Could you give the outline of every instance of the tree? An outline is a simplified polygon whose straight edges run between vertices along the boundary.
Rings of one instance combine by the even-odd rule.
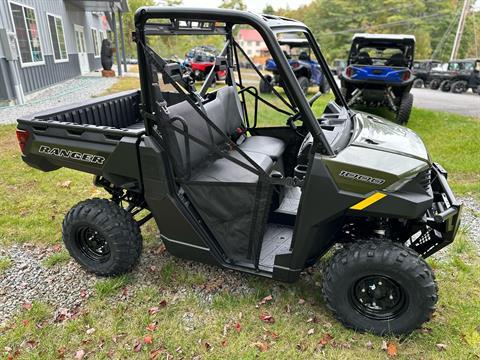
[[[273,7],[271,6],[273,5],[267,4],[263,10],[262,11],[263,14],[268,14],[275,15],[275,11]]]
[[[222,4],[218,7],[222,8],[240,10],[246,10],[247,8],[243,0],[222,0]]]
[[[136,57],[136,45],[131,39],[131,35],[135,30],[134,19],[134,15],[136,11],[139,7],[146,6],[152,6],[157,4],[154,0],[128,0],[129,11],[123,14],[123,30],[125,41],[125,51],[127,57]]]

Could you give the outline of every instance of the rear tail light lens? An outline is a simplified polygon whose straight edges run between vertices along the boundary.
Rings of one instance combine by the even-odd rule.
[[[402,76],[402,80],[405,81],[409,79],[411,75],[411,72],[409,71],[405,71]]]
[[[354,73],[353,68],[351,67],[347,67],[345,70],[346,75],[347,77],[351,77]]]
[[[23,130],[17,129],[16,132],[16,134],[20,149],[21,149],[22,153],[24,153],[24,150],[30,134],[29,133],[27,130]]]
[[[295,69],[295,68],[299,68],[300,66],[301,65],[297,62],[293,62],[291,65],[291,67]]]

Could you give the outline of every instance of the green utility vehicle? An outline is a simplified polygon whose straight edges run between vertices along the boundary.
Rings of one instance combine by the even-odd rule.
[[[17,134],[24,162],[45,172],[65,167],[93,174],[95,183],[111,195],[110,199],[91,199],[80,202],[69,211],[63,223],[63,240],[70,254],[85,268],[99,275],[112,276],[133,270],[142,252],[141,225],[153,217],[168,252],[176,256],[287,282],[296,282],[304,269],[313,265],[331,249],[336,251],[324,269],[323,292],[327,306],[339,320],[349,327],[378,334],[411,332],[431,317],[437,301],[437,287],[433,273],[425,259],[453,241],[459,225],[460,206],[449,187],[446,170],[431,160],[421,139],[411,130],[377,117],[349,109],[310,30],[302,23],[286,18],[225,9],[145,7],[136,12],[134,40],[137,44],[141,90],[112,95],[18,119]],[[169,62],[150,46],[149,38],[162,35],[175,36],[216,35],[225,38],[225,45],[201,88],[197,90],[188,75],[183,74],[178,63]],[[307,99],[278,41],[286,33],[304,36],[336,96],[318,117],[314,113],[321,92]],[[244,56],[256,70],[247,54],[235,39],[237,26],[253,28],[260,33],[277,65],[285,91],[262,94],[254,87],[243,83],[239,57]],[[263,127],[259,103],[280,119],[285,118],[283,126]],[[227,70],[226,86],[212,90],[210,86],[218,70]]]

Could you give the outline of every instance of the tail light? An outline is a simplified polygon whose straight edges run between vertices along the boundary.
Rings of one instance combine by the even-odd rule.
[[[345,70],[345,73],[347,77],[351,77],[354,73],[353,68],[349,66],[349,68],[348,66]]]
[[[411,72],[409,71],[405,71],[402,76],[402,80],[405,81],[409,79],[411,75]]]
[[[20,149],[21,149],[22,153],[24,153],[24,150],[30,134],[29,133],[27,130],[24,130],[16,129],[16,134]]]

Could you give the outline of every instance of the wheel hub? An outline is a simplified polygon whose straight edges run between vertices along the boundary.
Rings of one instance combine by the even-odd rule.
[[[359,312],[368,317],[380,320],[393,318],[397,316],[404,310],[406,301],[404,292],[398,284],[392,279],[380,275],[365,277],[356,282],[352,289],[351,295],[353,304]]]
[[[83,254],[91,260],[96,261],[105,262],[110,256],[110,248],[107,241],[105,239],[97,230],[92,228],[88,226],[80,226],[76,231],[75,238],[79,247]]]

